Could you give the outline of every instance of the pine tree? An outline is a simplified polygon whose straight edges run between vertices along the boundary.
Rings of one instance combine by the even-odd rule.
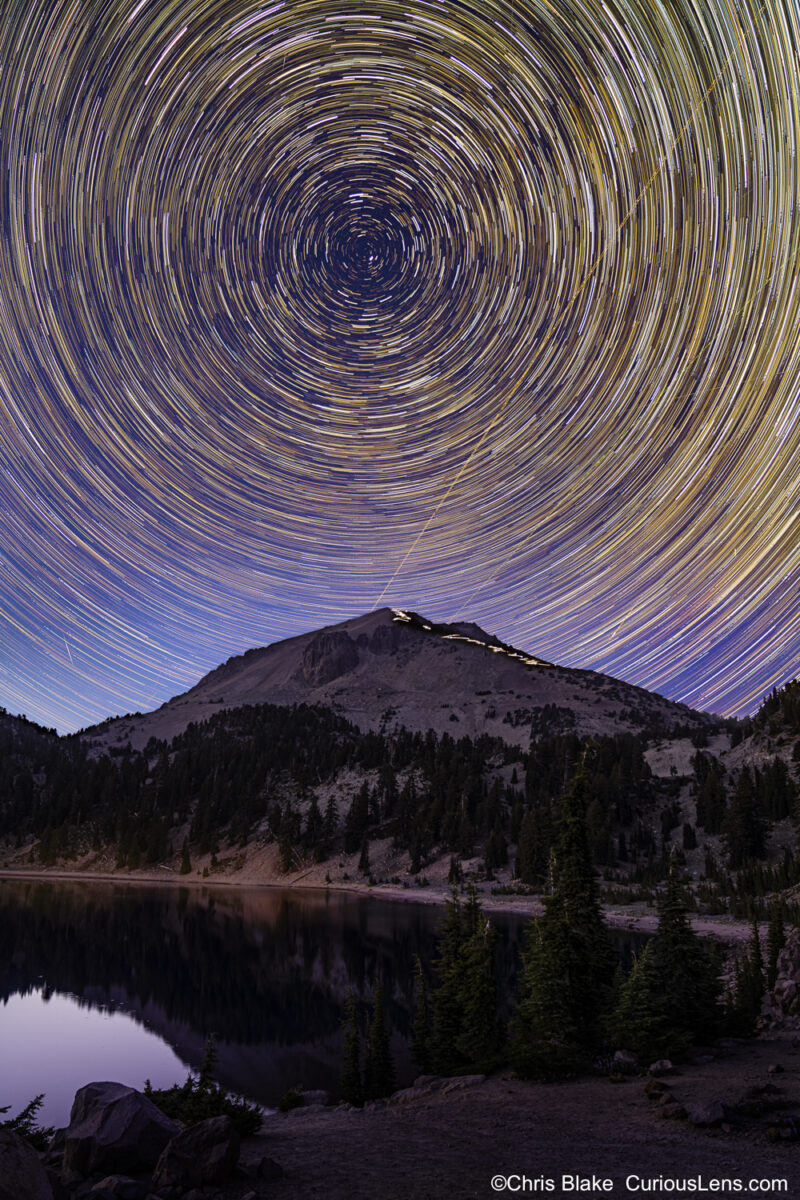
[[[179,874],[184,875],[191,873],[192,867],[189,853],[188,842],[186,838],[184,838],[182,849],[182,857],[179,872]]]
[[[433,1016],[433,1035],[431,1041],[431,1054],[433,1069],[440,1074],[450,1074],[461,1065],[455,1048],[462,1021],[461,955],[464,939],[464,922],[461,902],[454,887],[450,899],[445,902],[445,915],[440,928],[437,955],[434,965],[437,981],[437,985],[431,997],[431,1005]]]
[[[366,780],[353,800],[345,818],[344,835],[344,847],[345,853],[354,853],[360,848],[363,836],[368,828],[369,818],[369,789]]]
[[[428,1042],[430,1065],[439,1074],[453,1074],[464,1071],[481,1070],[496,1059],[502,1039],[495,974],[495,932],[483,915],[476,889],[471,885],[464,903],[460,903],[455,887],[446,906],[445,917],[441,927],[436,967],[437,985],[431,996],[432,1034]]]
[[[581,768],[562,800],[557,851],[552,862],[552,893],[545,901],[545,914],[533,923],[523,955],[522,991],[514,1022],[514,1057],[519,1073],[543,1078],[569,1074],[587,1064],[600,1045],[611,1002],[614,955],[602,917],[594,871],[587,843],[585,819],[589,789],[585,771]]]
[[[503,1039],[498,1013],[498,994],[495,963],[497,935],[489,920],[480,920],[477,928],[466,940],[462,949],[462,1002],[461,1025],[455,1048],[469,1069],[485,1073],[498,1065]]]
[[[664,892],[658,905],[659,917],[657,930],[653,943],[654,962],[663,990],[665,1013],[673,1038],[673,1054],[677,1055],[695,1040],[713,1036],[718,1024],[717,1002],[720,990],[718,963],[704,949],[688,921],[686,896],[681,883],[677,863],[673,857]]]
[[[515,874],[522,882],[532,886],[541,886],[545,879],[551,846],[552,837],[549,813],[543,804],[535,808],[531,807],[525,812],[521,822],[515,867]]]
[[[765,977],[758,923],[754,918],[749,948],[736,968],[735,988],[730,1014],[735,1032],[748,1037],[754,1033],[762,1002],[765,985]]]
[[[291,802],[287,800],[281,816],[278,832],[278,840],[281,870],[285,872],[292,871],[294,864],[295,822],[294,813],[291,806]]]
[[[336,804],[332,794],[327,801],[323,823],[322,838],[326,848],[329,853],[336,835],[338,817]]]
[[[359,873],[368,875],[370,872],[369,847],[368,837],[365,832],[362,838],[360,849],[360,856],[358,866]]]
[[[750,860],[763,857],[765,849],[765,825],[756,794],[754,780],[746,766],[740,774],[723,826],[730,866],[733,870],[740,868]]]
[[[391,1054],[389,1033],[385,1019],[381,985],[377,983],[374,990],[372,1015],[368,1032],[368,1042],[365,1060],[363,1091],[364,1100],[370,1100],[386,1097],[395,1090],[395,1069]]]
[[[767,941],[767,987],[770,991],[774,988],[778,972],[778,957],[786,941],[783,917],[783,907],[781,901],[775,900],[770,908]]]
[[[414,977],[414,1001],[411,1042],[411,1058],[423,1074],[429,1074],[432,1070],[432,1026],[427,983],[420,957],[416,954]]]
[[[448,884],[457,886],[463,880],[463,872],[461,864],[459,860],[456,856],[451,856],[448,875]]]
[[[575,1019],[567,965],[570,957],[570,929],[560,897],[550,899],[544,916],[531,922],[526,933],[526,943],[523,951],[519,1001],[512,1019],[512,1059],[517,1072],[524,1078],[550,1079],[567,1077],[576,1073],[587,1064],[581,1046],[580,1031]]]
[[[671,1051],[671,1037],[663,997],[663,990],[654,957],[654,943],[651,939],[634,961],[632,970],[621,986],[619,997],[611,1022],[611,1036],[615,1044],[632,1052],[643,1062],[649,1062],[663,1057]]]
[[[305,830],[303,836],[303,844],[307,849],[315,851],[323,832],[323,818],[320,811],[316,795],[312,794],[306,818]]]
[[[342,1100],[360,1108],[364,1099],[361,1069],[361,1043],[354,994],[350,992],[347,999],[343,1024],[344,1034],[342,1069],[340,1081],[340,1093]]]

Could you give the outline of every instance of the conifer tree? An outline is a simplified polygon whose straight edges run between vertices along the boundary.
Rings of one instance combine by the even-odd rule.
[[[463,905],[454,886],[442,923],[435,967],[437,984],[430,999],[432,1033],[427,1040],[424,1036],[424,1018],[420,1016],[419,1045],[429,1047],[428,1059],[433,1070],[440,1074],[453,1074],[460,1071],[485,1069],[496,1060],[502,1040],[502,1030],[499,1018],[495,965],[496,933],[483,915],[475,886],[471,885]]]
[[[463,880],[463,872],[460,861],[456,856],[451,856],[448,874],[448,884],[457,886]]]
[[[750,860],[763,857],[765,849],[765,825],[756,793],[754,781],[748,768],[744,767],[741,772],[725,819],[723,827],[729,859],[729,866],[734,869],[740,868]]]
[[[184,838],[182,849],[182,857],[179,872],[179,874],[184,875],[191,873],[192,867],[189,853],[188,842],[186,838]]]
[[[431,1015],[427,983],[420,957],[416,954],[414,977],[414,1001],[411,1044],[411,1058],[424,1075],[432,1072],[432,1038]]]
[[[611,1000],[614,955],[602,917],[594,871],[587,843],[585,818],[589,789],[585,771],[581,768],[562,800],[557,851],[551,864],[552,894],[546,898],[544,915],[533,922],[523,954],[522,991],[514,1022],[514,1057],[517,1068],[523,1076],[552,1077],[569,1074],[586,1064],[599,1047]]]
[[[368,1032],[368,1041],[365,1059],[363,1090],[364,1101],[386,1097],[395,1090],[395,1069],[391,1053],[389,1032],[385,1019],[381,985],[377,983],[374,990],[372,1014]]]
[[[658,905],[659,919],[653,946],[654,963],[662,986],[666,1018],[673,1037],[672,1054],[679,1054],[694,1041],[714,1035],[718,1023],[719,965],[713,956],[708,954],[692,929],[687,917],[687,899],[681,883],[677,862],[673,856],[664,892]]]
[[[578,1072],[585,1063],[569,985],[568,964],[570,957],[570,929],[560,896],[549,900],[544,916],[531,922],[528,928],[522,962],[520,997],[512,1021],[512,1059],[517,1072],[524,1078],[550,1079],[567,1077]]]
[[[336,805],[333,795],[331,794],[328,799],[326,806],[323,823],[322,836],[326,848],[330,851],[336,834],[338,817]]]
[[[760,1013],[765,984],[765,978],[758,925],[758,921],[754,918],[750,943],[741,961],[736,964],[734,995],[730,1007],[729,1018],[735,1032],[744,1036],[750,1036],[754,1033],[757,1019]]]
[[[611,1034],[614,1044],[630,1051],[645,1063],[664,1057],[671,1049],[671,1036],[663,999],[663,990],[654,957],[654,943],[651,938],[634,961],[632,970],[621,986],[619,997],[611,1022]]]
[[[355,999],[351,990],[347,998],[343,1025],[344,1037],[342,1069],[340,1081],[340,1093],[343,1100],[358,1107],[362,1106],[364,1098],[361,1068],[361,1044]]]
[[[461,902],[454,887],[450,899],[445,902],[445,913],[439,933],[438,952],[434,967],[437,979],[437,985],[431,997],[431,1004],[433,1016],[433,1032],[431,1048],[432,1066],[438,1074],[451,1074],[460,1064],[455,1048],[462,1021],[461,955],[464,939],[464,921]]]
[[[776,899],[770,907],[767,941],[767,989],[772,990],[777,979],[778,967],[778,957],[786,941],[783,918],[782,903]]]
[[[497,934],[489,920],[479,920],[478,926],[465,941],[462,950],[462,1002],[461,1025],[455,1048],[469,1069],[485,1073],[498,1065],[503,1038],[501,1025],[498,1015],[498,994],[495,963]]]
[[[312,794],[306,818],[305,830],[303,836],[303,844],[308,849],[315,850],[323,832],[323,818],[320,811],[316,794]]]
[[[360,856],[358,866],[359,873],[365,874],[369,874],[370,870],[369,849],[369,842],[366,833],[362,837],[360,849]]]
[[[280,854],[281,870],[285,872],[292,870],[294,862],[295,821],[291,803],[288,799],[281,816],[278,832],[278,842]]]

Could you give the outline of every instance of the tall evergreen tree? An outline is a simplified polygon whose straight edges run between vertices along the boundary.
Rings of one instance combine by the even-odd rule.
[[[487,919],[479,919],[477,927],[466,939],[461,952],[462,970],[462,998],[461,1025],[455,1048],[469,1069],[486,1073],[498,1065],[503,1041],[503,1034],[498,1012],[498,994],[496,974],[496,931]]]
[[[358,1107],[363,1104],[364,1097],[361,1067],[361,1043],[355,998],[351,990],[347,998],[343,1023],[344,1035],[342,1069],[340,1081],[340,1094],[342,1099]]]
[[[651,939],[634,961],[632,970],[621,986],[619,999],[611,1020],[611,1036],[614,1044],[630,1051],[645,1063],[668,1055],[672,1047],[671,1033],[665,1009],[662,982],[656,966],[654,954],[654,941]]]
[[[360,856],[358,866],[359,873],[366,874],[370,874],[369,845],[368,837],[365,832],[362,837],[360,849]]]
[[[431,1041],[431,1054],[433,1069],[440,1074],[449,1074],[458,1069],[460,1060],[455,1048],[461,1025],[463,1012],[462,1001],[461,955],[464,941],[464,917],[457,891],[453,888],[451,896],[445,903],[445,913],[439,932],[437,957],[434,966],[437,981],[437,985],[431,996],[431,1005],[433,1017],[433,1033]]]
[[[368,1032],[368,1040],[364,1070],[363,1094],[366,1101],[386,1097],[395,1090],[395,1070],[390,1047],[390,1037],[385,1018],[381,985],[377,983],[374,990],[372,1014]]]
[[[475,887],[470,885],[466,901],[462,904],[454,887],[447,905],[441,928],[435,970],[438,983],[430,998],[432,1032],[427,1043],[431,1068],[440,1074],[486,1069],[496,1061],[502,1038],[502,1028],[499,1016],[495,959],[496,933],[483,914]],[[425,1046],[423,1018],[419,1016],[420,1032],[418,1039],[421,1047]]]
[[[723,826],[730,867],[734,869],[740,868],[750,860],[763,857],[765,849],[765,825],[756,792],[753,778],[748,768],[744,767],[740,774]]]
[[[512,1021],[512,1059],[518,1073],[524,1078],[552,1079],[573,1075],[586,1065],[586,1058],[582,1048],[580,1030],[576,1020],[569,976],[569,964],[571,957],[571,932],[560,896],[549,900],[544,916],[531,922],[528,928],[523,952],[519,999]]]
[[[432,1024],[427,983],[420,957],[416,954],[415,959],[413,1003],[413,1013],[411,1047],[412,1059],[423,1074],[430,1074],[433,1068]]]
[[[734,994],[731,1006],[730,1016],[735,1032],[745,1036],[751,1036],[755,1031],[757,1019],[760,1013],[766,981],[757,919],[753,919],[750,944],[741,961],[737,963]]]
[[[713,1036],[717,1029],[719,1018],[717,1002],[720,990],[719,963],[712,954],[707,953],[691,927],[687,914],[687,899],[680,878],[677,862],[673,858],[663,894],[658,905],[659,921],[653,944],[654,963],[663,989],[664,1007],[668,1024],[674,1035],[672,1054],[678,1054],[694,1041]]]
[[[191,873],[192,867],[189,852],[188,842],[186,838],[184,838],[182,849],[182,858],[179,873],[183,875]]]
[[[767,988],[772,990],[777,979],[778,969],[778,956],[786,941],[783,917],[783,905],[779,900],[775,900],[770,907],[767,941]]]
[[[568,1074],[587,1062],[600,1046],[611,1000],[614,955],[602,916],[595,877],[586,837],[586,813],[590,789],[585,771],[581,768],[562,799],[557,850],[552,863],[552,894],[546,898],[544,915],[533,923],[523,955],[522,992],[514,1022],[516,1066],[522,1075],[551,1076]]]

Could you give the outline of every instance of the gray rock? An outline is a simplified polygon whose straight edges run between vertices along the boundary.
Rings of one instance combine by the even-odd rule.
[[[645,1092],[651,1100],[657,1099],[663,1094],[669,1092],[669,1086],[660,1079],[650,1078],[645,1086]]]
[[[684,1120],[688,1117],[685,1107],[677,1101],[663,1106],[661,1110],[662,1115],[665,1119],[680,1120]]]
[[[270,1181],[276,1181],[284,1176],[284,1170],[274,1159],[262,1155],[260,1158],[243,1163],[239,1163],[238,1170],[247,1179],[260,1179]]]
[[[79,1172],[83,1176],[108,1172],[136,1172],[153,1168],[166,1144],[180,1132],[179,1127],[165,1116],[146,1096],[131,1087],[115,1082],[95,1082],[85,1086],[76,1093],[65,1138],[63,1164],[66,1179]]]
[[[688,1118],[691,1124],[700,1127],[710,1127],[721,1124],[726,1119],[728,1114],[726,1104],[716,1100],[706,1100],[695,1104],[688,1110]]]
[[[12,1131],[0,1130],[0,1200],[53,1200],[53,1191],[46,1171],[37,1154],[30,1145]]]
[[[170,1141],[161,1154],[153,1174],[152,1186],[155,1191],[162,1191],[169,1187],[201,1186],[223,1180],[235,1169],[239,1157],[240,1138],[229,1116],[219,1116],[205,1120],[185,1130]]]
[[[648,1069],[648,1073],[654,1077],[658,1077],[675,1074],[676,1069],[670,1059],[662,1059],[652,1063]]]
[[[117,1175],[109,1175],[93,1186],[92,1193],[101,1192],[112,1197],[116,1200],[144,1200],[149,1190],[148,1186],[127,1176]]]
[[[455,1091],[460,1091],[480,1084],[485,1082],[485,1075],[469,1075],[467,1076],[458,1076],[445,1083],[441,1090],[445,1094],[449,1094]]]

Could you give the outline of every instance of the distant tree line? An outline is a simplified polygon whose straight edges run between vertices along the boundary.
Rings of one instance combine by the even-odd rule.
[[[224,846],[244,846],[254,838],[276,842],[285,871],[338,854],[358,855],[358,871],[370,875],[370,843],[389,838],[396,850],[407,853],[411,875],[418,875],[435,856],[451,854],[458,880],[461,860],[480,857],[487,878],[508,865],[521,886],[540,890],[546,882],[563,795],[580,772],[587,791],[586,832],[591,858],[609,877],[653,883],[666,876],[671,850],[692,851],[702,834],[723,836],[724,860],[706,852],[706,876],[731,894],[736,882],[723,873],[750,871],[765,859],[771,826],[797,812],[797,788],[785,761],[777,756],[760,768],[743,768],[732,780],[703,744],[705,731],[694,729],[693,784],[697,823],[682,822],[678,799],[684,779],[653,777],[645,757],[647,738],[633,734],[588,738],[564,730],[559,713],[547,714],[560,731],[534,738],[526,752],[489,736],[455,738],[449,734],[364,731],[323,707],[255,705],[218,713],[202,724],[192,724],[170,743],[152,738],[141,753],[122,745],[103,755],[79,737],[59,738],[28,722],[0,716],[0,838],[18,846],[35,841],[35,859],[45,864],[86,851],[113,848],[119,868],[133,869],[179,858],[182,871],[192,871],[192,855],[217,855]],[[770,696],[756,722],[794,719],[798,687],[794,684]],[[764,869],[781,872],[787,887],[797,880],[794,855]],[[348,795],[333,787],[345,772],[363,779]]]

